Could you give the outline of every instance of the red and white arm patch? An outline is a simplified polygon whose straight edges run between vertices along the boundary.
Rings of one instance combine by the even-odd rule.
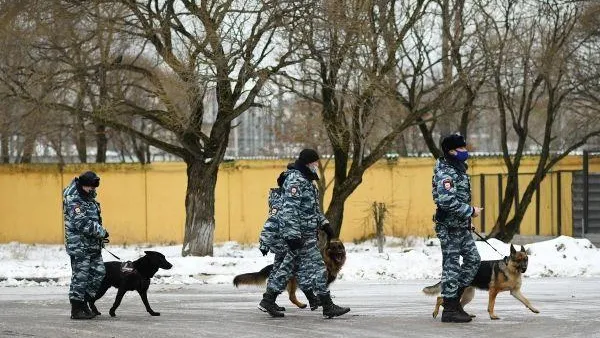
[[[83,213],[82,207],[78,204],[73,204],[72,207],[73,213],[77,214],[78,215],[79,215]]]
[[[293,196],[297,196],[300,192],[299,188],[296,186],[291,186],[289,189],[290,194]]]
[[[454,184],[452,180],[453,179],[447,178],[443,180],[442,183],[445,190],[451,190],[454,186]]]

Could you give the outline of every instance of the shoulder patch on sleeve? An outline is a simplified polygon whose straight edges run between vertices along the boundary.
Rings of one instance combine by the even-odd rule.
[[[292,196],[296,196],[299,192],[299,190],[297,186],[291,186],[289,191]]]
[[[444,189],[447,190],[451,190],[454,185],[452,180],[453,179],[447,178],[442,181]]]
[[[81,209],[79,205],[75,205],[74,208],[74,212],[77,214],[81,214]]]

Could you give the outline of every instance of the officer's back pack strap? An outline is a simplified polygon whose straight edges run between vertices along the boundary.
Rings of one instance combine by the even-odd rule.
[[[278,178],[277,179],[277,183],[279,187],[282,187],[285,181],[289,175],[289,171],[287,170],[282,172],[281,172]]]

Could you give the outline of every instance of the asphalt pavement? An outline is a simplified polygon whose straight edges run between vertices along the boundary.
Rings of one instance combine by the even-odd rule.
[[[496,303],[496,314],[502,318],[493,322],[487,315],[487,292],[478,291],[473,302],[465,309],[478,316],[471,323],[461,324],[442,323],[431,316],[435,299],[421,294],[421,287],[435,282],[422,280],[400,281],[385,283],[354,283],[338,281],[331,285],[335,303],[353,309],[346,315],[333,319],[323,319],[320,309],[316,311],[295,308],[287,299],[286,292],[279,297],[278,303],[286,308],[286,317],[274,319],[256,309],[256,305],[260,301],[263,290],[255,286],[237,289],[230,285],[150,285],[149,300],[153,309],[162,313],[158,318],[147,314],[136,292],[128,292],[113,319],[107,314],[116,294],[115,288],[111,290],[96,304],[103,314],[95,319],[75,321],[69,318],[68,287],[0,287],[0,337],[227,337],[231,338],[246,337],[461,337],[600,337],[600,278],[544,278],[524,280],[522,292],[541,312],[535,315],[506,292],[499,296]]]

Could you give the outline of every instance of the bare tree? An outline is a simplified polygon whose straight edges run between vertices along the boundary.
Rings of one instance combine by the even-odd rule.
[[[298,60],[292,58],[293,50],[282,49],[283,53],[275,54],[272,49],[286,44],[286,37],[278,31],[285,25],[301,25],[300,14],[305,4],[264,0],[250,2],[222,1],[103,1],[75,2],[54,0],[37,4],[64,16],[55,15],[43,22],[48,26],[65,24],[64,17],[76,14],[78,34],[70,33],[69,39],[50,41],[58,36],[49,34],[37,45],[39,53],[45,52],[44,59],[56,61],[55,73],[45,73],[44,83],[52,83],[51,92],[72,93],[50,97],[23,93],[23,87],[13,82],[13,90],[23,98],[44,106],[65,111],[95,121],[97,135],[104,133],[103,126],[132,135],[145,143],[182,158],[187,163],[186,222],[182,255],[212,255],[213,249],[214,227],[214,193],[218,169],[227,148],[233,120],[257,104],[264,85],[271,76]],[[161,129],[150,135],[134,118],[150,121]],[[114,53],[121,45],[113,40],[115,31],[119,32],[118,39],[127,39],[129,44],[125,52]],[[78,59],[74,48],[89,47],[90,57]],[[140,92],[155,99],[140,102],[131,92]],[[77,92],[83,93],[84,105],[77,105]]]
[[[334,181],[326,176],[326,171],[332,162],[332,158],[327,155],[331,154],[331,149],[328,143],[327,133],[322,123],[320,110],[321,106],[311,100],[306,100],[298,98],[287,101],[278,103],[279,106],[285,104],[286,108],[277,115],[277,121],[275,129],[275,136],[279,144],[289,145],[285,155],[292,157],[297,155],[302,148],[308,148],[315,149],[321,156],[319,163],[319,179],[316,183],[320,192],[319,197],[319,207],[324,211],[324,196],[326,191]]]
[[[293,3],[273,1],[240,2],[228,1],[179,1],[152,1],[141,3],[122,1],[131,14],[126,27],[150,43],[161,60],[183,86],[186,95],[183,109],[170,100],[160,80],[146,69],[141,69],[129,64],[114,67],[135,72],[144,73],[156,86],[155,92],[166,108],[162,111],[141,109],[126,102],[121,105],[124,113],[134,113],[150,119],[175,135],[180,145],[172,144],[143,135],[138,135],[148,143],[181,157],[187,163],[188,183],[186,198],[186,224],[182,255],[211,255],[215,224],[214,217],[214,192],[218,168],[227,147],[233,119],[253,107],[266,81],[282,68],[294,62],[289,51],[277,56],[271,54],[271,50],[277,42],[276,31],[283,25],[293,23],[295,14],[300,9]],[[119,130],[130,130],[126,127],[106,121]],[[269,62],[268,58],[275,58],[275,62]]]
[[[352,2],[321,2],[312,15],[313,20],[303,28],[300,42],[311,60],[303,63],[296,77],[289,72],[278,82],[300,97],[314,102],[321,106],[321,114],[333,153],[335,164],[334,187],[326,215],[332,223],[338,234],[342,225],[345,201],[361,183],[364,172],[390,150],[400,135],[414,125],[424,123],[434,109],[458,87],[456,78],[449,84],[443,83],[435,74],[440,57],[434,57],[436,47],[430,45],[435,24],[429,12],[434,4],[430,1],[356,1]]]
[[[36,59],[36,64],[27,65],[27,78],[3,77],[13,93],[25,101],[77,115],[95,123],[99,155],[106,149],[106,127],[129,134],[145,143],[180,157],[188,164],[188,188],[186,194],[186,226],[182,255],[212,255],[214,231],[214,192],[218,168],[227,147],[233,120],[255,105],[264,85],[274,73],[293,62],[291,50],[275,56],[273,48],[285,43],[285,37],[277,33],[282,25],[300,24],[296,17],[301,8],[292,3],[280,3],[276,1],[237,2],[225,1],[151,1],[147,2],[105,1],[77,3],[57,0],[37,3],[46,15],[27,18],[45,29],[38,40],[31,43],[35,51],[30,59]],[[121,47],[115,40],[114,31],[119,31],[119,38],[130,42],[127,53],[118,55],[113,52]],[[160,131],[150,133],[142,128],[141,118],[160,127]],[[42,71],[37,67],[40,60],[53,64],[54,72]],[[29,90],[34,82],[44,83],[49,88],[42,92]],[[155,100],[139,101],[139,92]]]
[[[534,193],[547,173],[557,162],[582,145],[591,137],[600,134],[596,116],[582,114],[576,103],[580,101],[576,93],[582,79],[577,76],[576,69],[590,67],[584,57],[586,44],[590,42],[591,35],[583,31],[579,25],[582,14],[581,3],[566,3],[562,1],[530,1],[488,2],[479,9],[486,15],[493,34],[481,38],[482,48],[493,65],[493,83],[496,91],[497,109],[500,118],[501,144],[504,160],[508,173],[507,183],[496,224],[488,235],[508,242],[517,231]],[[523,193],[519,192],[519,173],[521,161],[526,151],[534,148],[540,152],[540,158],[534,174]],[[568,125],[559,123],[566,116],[581,118],[576,129],[567,130]],[[533,128],[532,123],[537,120],[543,122],[542,128]],[[515,145],[509,142],[509,135],[514,135]],[[514,205],[515,209],[513,217],[509,220],[509,214]],[[562,140],[557,141],[558,134],[565,135]],[[595,68],[595,79],[600,75]]]
[[[458,131],[467,139],[471,123],[476,117],[477,100],[482,89],[489,76],[489,63],[477,47],[477,34],[486,35],[482,30],[486,28],[480,24],[481,16],[477,9],[469,2],[462,0],[440,0],[438,4],[437,20],[442,28],[439,32],[441,36],[441,62],[442,66],[441,81],[448,88],[452,88],[451,94],[445,96],[444,103],[432,109],[427,116],[428,121],[420,117],[419,129],[430,152],[436,158],[442,155],[436,135],[442,136]]]

